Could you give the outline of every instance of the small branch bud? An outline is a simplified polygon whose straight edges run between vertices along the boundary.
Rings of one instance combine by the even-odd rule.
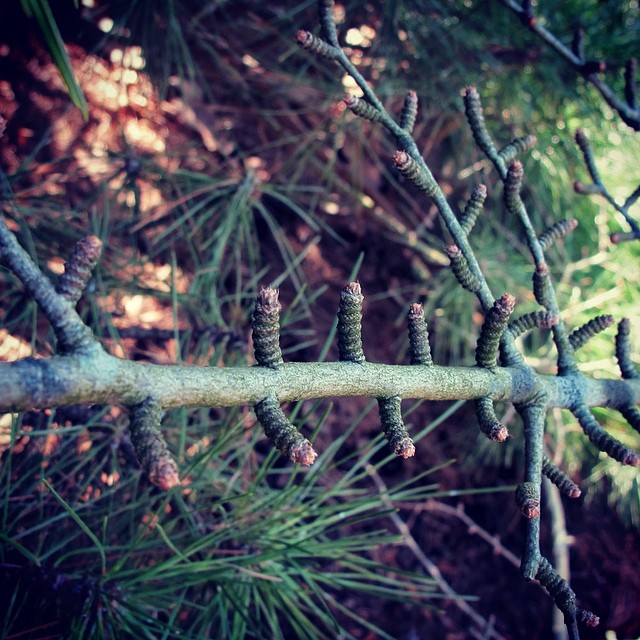
[[[410,90],[405,97],[400,119],[400,125],[407,133],[411,134],[414,128],[417,116],[418,108],[418,98],[417,94],[414,90]]]
[[[0,256],[4,265],[9,267],[24,286],[26,291],[37,303],[49,321],[56,336],[60,352],[68,354],[86,352],[99,347],[90,328],[86,326],[74,309],[62,295],[58,294],[50,280],[43,274],[27,252],[21,246],[0,215]]]
[[[640,410],[634,405],[628,405],[620,408],[620,412],[630,425],[636,432],[640,433]]]
[[[377,122],[381,120],[382,116],[378,109],[364,100],[354,95],[348,94],[344,99],[345,105],[356,115],[373,122]]]
[[[397,151],[393,158],[395,166],[404,177],[415,185],[419,189],[424,192],[429,196],[432,197],[436,194],[438,187],[434,179],[423,171],[419,164],[407,153],[403,151]]]
[[[581,195],[600,195],[604,193],[604,190],[602,186],[597,184],[586,184],[579,181],[575,181],[573,187],[575,192]]]
[[[460,218],[460,224],[464,232],[467,236],[470,234],[477,219],[483,209],[483,206],[487,196],[487,189],[485,185],[480,184],[475,187],[467,204]]]
[[[335,19],[333,14],[334,0],[320,0],[319,5],[319,18],[322,34],[326,41],[335,47],[339,47]]]
[[[522,205],[520,194],[524,173],[523,164],[519,161],[515,160],[509,165],[504,185],[504,200],[508,210],[516,215]]]
[[[257,403],[254,407],[254,412],[266,435],[275,448],[279,451],[293,463],[299,463],[307,467],[313,464],[317,457],[312,445],[287,419],[276,398],[269,396]]]
[[[255,358],[259,366],[275,368],[283,362],[279,341],[280,337],[280,314],[281,306],[278,300],[278,290],[267,287],[261,289],[256,299],[254,312],[251,320],[254,351]]]
[[[176,462],[170,453],[165,439],[160,430],[162,411],[162,407],[154,399],[150,398],[129,408],[130,422],[129,426],[131,441],[141,466],[151,482],[165,491],[180,484],[178,469]]]
[[[581,493],[579,486],[570,479],[565,473],[549,460],[547,456],[543,457],[542,473],[565,495],[573,499],[580,497]]]
[[[362,319],[362,308],[364,297],[361,292],[360,283],[356,281],[347,285],[341,293],[338,314],[337,336],[340,361],[347,361],[359,363],[363,363],[366,359],[363,351],[361,331]]]
[[[524,516],[529,519],[538,518],[540,515],[540,495],[539,486],[532,482],[523,482],[518,485],[515,495],[516,503]]]
[[[415,453],[415,446],[403,422],[401,412],[401,399],[397,396],[386,398],[379,398],[378,403],[381,423],[385,437],[396,454],[405,459],[412,457]]]
[[[622,443],[608,434],[597,421],[589,409],[584,405],[579,405],[571,410],[573,414],[578,420],[585,433],[598,449],[602,451],[620,463],[635,467],[640,464],[640,459],[637,454]]]
[[[299,44],[305,49],[321,57],[329,59],[334,59],[338,56],[340,49],[319,38],[310,32],[303,30],[299,30],[296,37]]]
[[[429,340],[428,326],[425,319],[423,307],[420,303],[415,303],[411,305],[407,318],[409,338],[410,356],[410,363],[413,365],[424,365],[429,366],[433,365]]]
[[[640,377],[636,367],[631,360],[630,337],[630,322],[628,318],[623,318],[618,325],[618,331],[615,340],[615,353],[619,368],[623,379],[632,379]]]
[[[552,597],[557,607],[561,610],[564,615],[568,627],[571,621],[575,624],[577,612],[576,603],[576,598],[567,581],[562,578],[555,570],[546,558],[541,557],[536,575],[536,578]]]
[[[588,340],[598,333],[603,331],[614,324],[614,316],[606,314],[605,315],[596,316],[596,317],[588,321],[586,324],[575,330],[570,334],[568,338],[571,345],[574,350],[581,348]]]
[[[547,311],[534,311],[519,317],[509,323],[508,328],[514,338],[534,328],[549,329],[559,323],[559,316],[555,313]]]
[[[475,141],[478,146],[487,156],[492,157],[497,154],[495,146],[487,130],[479,94],[474,86],[469,86],[465,91],[463,99],[464,99],[465,113]]]
[[[597,627],[600,623],[599,617],[592,612],[577,607],[577,621],[586,627],[593,628]]]
[[[445,247],[445,251],[450,259],[452,272],[462,287],[470,292],[475,293],[480,290],[480,281],[470,270],[468,263],[466,259],[457,245],[450,245]]]
[[[537,144],[537,138],[533,135],[527,135],[522,137],[514,139],[507,145],[500,150],[498,155],[503,159],[505,166],[509,164],[519,156],[531,149]]]
[[[565,219],[567,220],[562,220],[550,226],[540,235],[538,239],[542,249],[545,251],[554,243],[565,236],[572,231],[578,226],[578,221],[574,219]]]
[[[75,305],[81,296],[101,255],[103,246],[101,240],[95,236],[88,236],[77,243],[73,252],[65,264],[65,271],[60,277],[56,287],[56,292],[62,296],[71,303]]]
[[[489,397],[485,397],[475,400],[475,404],[476,416],[482,433],[490,440],[501,443],[505,441],[509,435],[507,428],[499,422],[495,414],[493,404],[493,400]]]
[[[475,355],[477,365],[483,368],[494,369],[497,365],[498,350],[500,339],[506,328],[509,317],[513,311],[515,304],[515,298],[506,292],[500,299],[496,300],[491,308],[486,315],[477,344]]]
[[[536,300],[541,306],[548,307],[552,298],[552,285],[547,264],[543,263],[537,266],[533,274],[533,292]]]

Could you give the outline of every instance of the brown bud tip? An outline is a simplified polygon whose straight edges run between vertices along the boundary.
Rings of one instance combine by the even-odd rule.
[[[514,296],[508,293],[504,293],[500,299],[496,301],[496,308],[500,311],[502,315],[508,316],[512,313],[515,306],[516,300]]]
[[[581,68],[582,73],[586,75],[597,73],[601,73],[605,72],[607,67],[606,62],[599,60],[589,60],[584,63]]]
[[[580,488],[576,486],[576,487],[572,488],[568,493],[568,497],[572,499],[576,499],[580,497],[581,496],[581,492]]]
[[[454,244],[445,246],[445,251],[450,258],[454,258],[460,256],[461,252],[460,248],[457,245]]]
[[[464,90],[464,93],[465,97],[473,97],[478,95],[477,88],[473,85],[469,85],[471,86],[467,86]]]
[[[404,438],[395,446],[394,450],[395,454],[404,459],[407,459],[415,455],[415,446],[411,438]]]
[[[499,423],[487,434],[486,434],[489,439],[496,442],[501,443],[505,441],[510,435],[507,427]]]
[[[640,463],[640,457],[634,452],[630,451],[623,457],[622,463],[633,467],[637,467]]]
[[[579,181],[575,181],[573,186],[575,192],[581,195],[603,194],[603,187],[598,184],[586,184]]]
[[[509,174],[510,174],[516,178],[521,178],[524,173],[524,169],[521,161],[515,160],[509,165],[508,170]]]
[[[161,462],[152,469],[149,474],[149,479],[153,484],[166,491],[180,484],[180,480],[177,467],[175,462],[172,458],[164,457]]]
[[[536,268],[536,273],[540,276],[548,276],[549,274],[549,269],[547,264],[545,263],[540,263]]]
[[[522,514],[528,519],[532,519],[540,517],[540,503],[534,500],[529,500],[522,504],[521,509]]]
[[[516,499],[516,503],[525,517],[529,519],[538,518],[540,515],[540,510],[539,489],[531,482],[524,482],[517,486],[515,497]]]
[[[296,34],[296,38],[297,42],[303,46],[303,47],[309,43],[312,38],[312,34],[305,30],[298,30]]]
[[[578,608],[577,613],[577,618],[580,623],[590,628],[595,628],[600,624],[600,620],[598,616],[593,613],[593,612]]]
[[[394,154],[393,159],[395,166],[399,168],[406,166],[409,161],[409,156],[406,152],[402,151],[396,151]]]
[[[97,261],[100,256],[103,246],[102,240],[94,235],[85,237],[79,244],[83,251],[83,254],[87,256],[87,258]]]
[[[358,103],[359,99],[357,96],[350,94],[346,94],[344,98],[343,99],[344,104],[350,109],[354,108],[357,103]]]
[[[344,288],[344,292],[354,296],[358,296],[362,295],[361,291],[361,287],[359,281],[353,281]]]
[[[269,287],[264,287],[260,290],[257,302],[264,308],[267,309],[278,307],[279,311],[279,300],[278,302],[279,293],[278,289],[276,289]]]
[[[410,306],[409,314],[413,316],[422,316],[423,312],[423,305],[420,303],[412,303]]]
[[[289,452],[289,457],[292,462],[301,464],[304,466],[310,466],[314,463],[318,456],[310,442],[305,439],[293,446]]]

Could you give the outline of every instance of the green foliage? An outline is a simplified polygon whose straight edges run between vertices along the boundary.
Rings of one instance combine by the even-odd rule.
[[[224,418],[211,418],[204,410],[183,422],[179,417],[164,427],[168,439],[183,442],[182,465],[189,481],[181,491],[160,495],[137,471],[119,419],[102,411],[86,422],[55,434],[57,416],[52,414],[48,425],[30,431],[20,420],[12,427],[16,444],[29,435],[32,447],[8,454],[2,467],[2,566],[29,565],[23,574],[42,572],[41,583],[24,602],[29,579],[11,575],[15,598],[3,602],[5,629],[10,632],[12,622],[27,616],[35,629],[39,611],[58,589],[61,616],[67,607],[65,589],[75,584],[77,601],[58,632],[69,638],[117,638],[124,632],[135,637],[202,637],[214,628],[219,638],[291,637],[352,637],[347,630],[354,624],[367,626],[380,637],[391,637],[341,604],[339,594],[344,590],[427,605],[437,593],[433,581],[413,573],[391,571],[375,559],[380,549],[400,542],[383,524],[388,502],[419,503],[435,492],[427,470],[389,490],[385,504],[371,487],[371,469],[382,472],[389,458],[378,454],[387,445],[378,438],[366,451],[350,452],[343,447],[364,414],[344,433],[328,445],[312,471],[282,465],[277,453],[260,454],[261,431],[245,429],[246,417],[240,411],[227,412]],[[297,422],[321,430],[329,410],[318,403],[299,412]],[[50,453],[32,445],[58,440]],[[213,428],[218,435],[213,442],[208,435]],[[38,592],[42,593],[43,605],[36,601]]]
[[[46,44],[49,48],[55,63],[59,69],[68,91],[73,104],[80,109],[85,120],[87,119],[89,114],[87,102],[76,78],[53,13],[48,0],[21,0],[22,6],[26,14],[36,20],[42,32]]]

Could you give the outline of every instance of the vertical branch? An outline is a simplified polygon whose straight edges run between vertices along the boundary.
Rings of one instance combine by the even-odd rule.
[[[533,291],[538,303],[542,305],[545,309],[559,318],[557,323],[552,326],[553,339],[556,345],[558,357],[558,371],[561,376],[577,370],[573,349],[569,341],[566,328],[559,315],[559,309],[554,288],[552,284],[542,245],[535,231],[520,195],[524,172],[522,164],[518,161],[514,161],[509,167],[506,176],[504,190],[504,200],[508,209],[523,225],[528,246],[533,258],[535,268],[533,276]]]
[[[518,487],[516,499],[527,520],[526,542],[522,560],[521,570],[525,578],[533,579],[536,575],[541,558],[539,545],[540,525],[540,502],[543,460],[543,441],[546,410],[545,397],[541,394],[537,401],[524,406],[516,407],[522,418],[524,424],[525,446],[525,475],[524,482]]]

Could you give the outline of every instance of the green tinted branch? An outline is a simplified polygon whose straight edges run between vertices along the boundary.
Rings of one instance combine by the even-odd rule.
[[[569,63],[595,87],[610,107],[616,111],[624,122],[636,131],[640,131],[640,111],[635,103],[633,87],[634,78],[629,79],[630,73],[626,70],[625,99],[617,95],[609,85],[597,75],[605,70],[607,66],[600,60],[586,60],[582,52],[582,46],[572,48],[565,45],[548,29],[543,26],[537,16],[532,12],[530,2],[527,7],[515,0],[500,0],[504,5],[513,11],[523,24],[554,50],[558,55]],[[627,65],[627,69],[634,69],[635,65],[632,63]]]
[[[571,408],[583,396],[587,405],[619,408],[640,403],[640,379],[618,380],[594,380],[578,374],[564,377],[536,374],[523,367],[500,367],[492,371],[474,367],[460,367],[341,362],[284,363],[276,369],[264,367],[209,367],[162,365],[120,359],[99,349],[89,354],[81,353],[44,359],[28,358],[9,363],[0,363],[0,412],[7,412],[49,408],[80,403],[120,404],[131,405],[144,401],[150,392],[163,408],[194,407],[227,407],[253,405],[268,396],[275,396],[281,402],[334,397],[392,397],[444,400],[471,399],[489,396],[495,400],[519,403],[528,401],[543,388],[547,396],[547,407]]]

